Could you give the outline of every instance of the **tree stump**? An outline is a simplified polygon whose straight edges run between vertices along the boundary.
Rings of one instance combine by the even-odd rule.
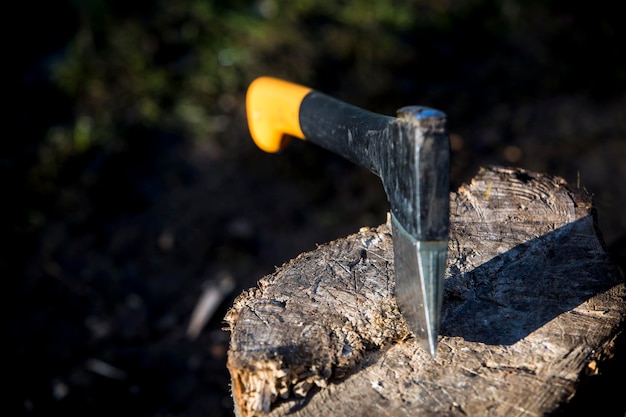
[[[358,233],[321,246],[290,261],[237,298],[225,319],[232,334],[228,359],[237,416],[266,416],[499,416],[544,415],[557,411],[576,391],[578,381],[614,350],[614,341],[626,316],[624,279],[609,259],[595,223],[591,197],[584,191],[570,187],[560,178],[520,169],[483,168],[472,181],[451,194],[450,215],[451,226],[440,337],[436,358],[431,357],[410,335],[396,305],[394,294],[394,271],[391,232],[388,225],[361,229]]]

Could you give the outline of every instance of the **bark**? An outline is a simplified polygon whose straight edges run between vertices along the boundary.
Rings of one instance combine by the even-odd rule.
[[[381,416],[494,416],[545,415],[556,411],[574,395],[581,377],[595,371],[604,358],[613,354],[614,344],[626,316],[624,278],[610,261],[597,228],[591,198],[585,191],[570,187],[560,178],[517,169],[485,168],[470,182],[451,194],[450,215],[451,227],[439,347],[435,359],[411,337],[395,303],[392,237],[388,224],[366,229],[302,254],[259,281],[258,286],[239,295],[226,317],[231,336],[228,362],[237,416]]]

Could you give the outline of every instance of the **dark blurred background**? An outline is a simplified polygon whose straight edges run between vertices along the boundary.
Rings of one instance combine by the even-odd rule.
[[[446,111],[453,149],[453,188],[470,179],[482,165],[508,165],[561,176],[573,187],[585,187],[594,197],[600,227],[612,259],[624,268],[626,245],[626,73],[623,16],[611,2],[480,0],[402,0],[374,2],[363,0],[141,1],[65,0],[20,3],[11,40],[15,54],[5,57],[10,70],[9,89],[18,93],[8,104],[10,124],[0,148],[0,178],[5,191],[0,268],[8,281],[9,415],[232,416],[226,360],[229,334],[222,330],[224,314],[236,295],[289,259],[320,244],[384,222],[388,203],[377,177],[324,151],[298,141],[280,155],[266,155],[254,146],[247,131],[244,106],[246,86],[258,75],[271,75],[302,83],[367,109],[392,115],[397,108],[410,104],[428,105]],[[623,401],[607,394],[610,386],[623,386],[623,360],[617,354],[574,400],[566,415],[579,415],[590,407],[607,415],[624,415]],[[204,291],[221,283],[235,283],[195,340],[185,335],[192,311]]]

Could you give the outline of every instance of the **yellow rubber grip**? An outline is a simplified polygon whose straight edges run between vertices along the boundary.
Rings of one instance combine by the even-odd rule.
[[[312,89],[297,84],[270,77],[259,77],[252,82],[247,90],[246,103],[247,120],[251,136],[258,147],[267,152],[276,152],[286,146],[285,135],[293,136],[304,140],[304,135],[301,129],[299,121],[299,111],[301,102]]]

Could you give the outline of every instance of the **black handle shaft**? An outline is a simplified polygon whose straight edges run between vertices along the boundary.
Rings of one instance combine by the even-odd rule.
[[[379,143],[381,139],[381,135],[395,118],[374,113],[343,102],[319,92],[313,91],[302,100],[300,107],[299,116],[300,126],[307,140],[366,168],[377,175],[381,176],[380,167]]]

